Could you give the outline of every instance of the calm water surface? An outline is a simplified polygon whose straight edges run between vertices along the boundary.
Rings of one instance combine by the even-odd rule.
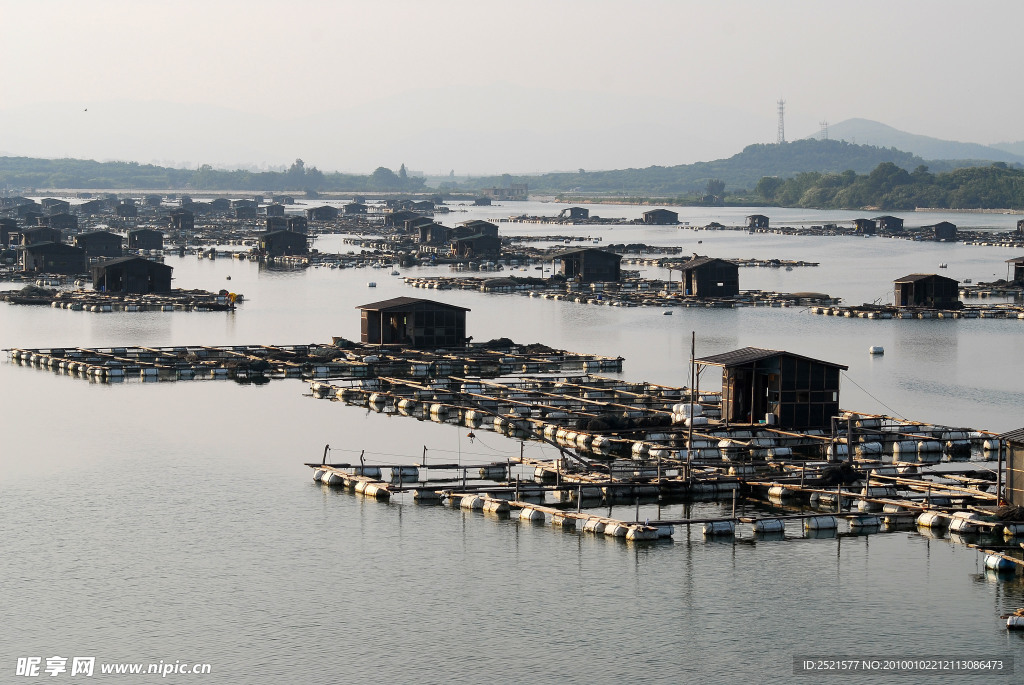
[[[168,682],[266,683],[409,682],[791,682],[793,656],[1014,656],[1024,673],[1022,639],[1005,631],[998,616],[1024,605],[1024,584],[984,573],[978,553],[960,542],[926,537],[914,531],[808,540],[795,528],[782,540],[703,541],[699,530],[677,529],[675,541],[643,546],[410,502],[378,503],[315,485],[302,462],[319,458],[326,442],[342,456],[365,448],[373,460],[417,462],[422,452],[479,462],[519,453],[519,444],[483,430],[471,444],[463,428],[377,414],[309,397],[299,380],[246,387],[229,382],[100,385],[1,362],[0,516],[5,537],[0,563],[0,682],[12,682],[18,656],[96,656],[99,662],[210,662],[212,675],[168,678]],[[999,431],[1024,426],[1024,322],[1015,320],[873,321],[814,316],[797,309],[678,310],[614,309],[508,295],[414,290],[383,270],[261,271],[250,262],[169,258],[177,286],[242,291],[247,301],[236,313],[91,313],[0,305],[0,346],[146,345],[327,342],[334,335],[358,337],[357,305],[398,295],[429,296],[471,308],[467,327],[477,341],[500,336],[626,358],[625,378],[684,384],[690,332],[696,330],[698,355],[750,345],[787,350],[851,366],[841,389],[843,407]],[[817,260],[817,269],[741,269],[742,288],[826,291],[851,303],[890,298],[893,278],[947,264],[950,277],[982,279],[1005,272],[1006,249],[874,239],[791,238],[669,228],[502,225],[503,232],[592,235],[604,241],[678,245],[704,255]],[[526,203],[446,215],[444,223],[525,213],[556,214],[559,205]],[[664,507],[665,516],[726,514],[730,502]],[[793,213],[793,222],[841,220],[843,213]],[[632,218],[641,208],[600,206],[594,213]],[[336,237],[323,237],[319,249],[346,249]],[[940,676],[927,682],[966,683],[966,676]],[[544,447],[527,444],[527,455],[551,457]],[[884,345],[884,357],[869,357],[870,345]],[[1019,674],[983,682],[1021,682]],[[895,678],[858,676],[865,682],[889,682]],[[660,513],[648,504],[640,516]]]

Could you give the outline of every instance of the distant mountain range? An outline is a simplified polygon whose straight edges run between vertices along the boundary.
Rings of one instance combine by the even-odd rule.
[[[472,188],[506,185],[510,182],[528,183],[531,193],[568,193],[668,197],[675,197],[701,193],[712,179],[724,180],[728,193],[750,190],[765,176],[789,178],[804,172],[839,173],[850,170],[860,174],[868,173],[886,161],[909,171],[925,164],[933,172],[949,171],[960,166],[973,165],[928,160],[891,147],[886,148],[850,143],[839,140],[804,139],[783,144],[756,144],[747,146],[743,151],[726,159],[667,167],[655,166],[645,168],[586,172],[565,172],[526,176],[505,176],[474,179]]]
[[[828,138],[834,140],[842,140],[856,144],[883,147],[893,147],[928,160],[971,160],[981,162],[1003,162],[1011,164],[1024,164],[1024,141],[998,144],[989,146],[980,144],[949,141],[922,135],[912,134],[872,120],[853,118],[828,126]],[[821,134],[817,134],[812,138],[818,138]]]

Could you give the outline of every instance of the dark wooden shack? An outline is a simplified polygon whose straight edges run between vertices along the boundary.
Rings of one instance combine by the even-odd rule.
[[[74,206],[73,209],[79,216],[90,216],[102,213],[106,209],[103,201],[97,199],[93,199]]]
[[[877,232],[900,233],[904,230],[904,220],[895,216],[886,215],[873,218],[876,225]]]
[[[1017,284],[1024,284],[1024,256],[1006,260],[1008,266],[1008,280]]]
[[[895,289],[895,305],[899,307],[919,307],[937,309],[959,309],[962,305],[959,299],[959,282],[954,279],[934,274],[910,274],[894,281]]]
[[[123,239],[121,235],[105,231],[95,231],[74,236],[74,245],[84,249],[88,257],[120,257],[123,253],[122,243]]]
[[[58,213],[42,217],[39,221],[40,225],[44,225],[63,230],[78,231],[78,217],[68,213]]]
[[[12,236],[18,233],[18,224],[16,219],[10,218],[0,218],[0,246],[5,247],[9,246],[12,241]]]
[[[368,213],[368,208],[366,204],[359,202],[351,202],[343,205],[343,210],[345,215],[362,215]]]
[[[746,227],[752,229],[765,229],[769,228],[770,222],[769,217],[759,214],[751,215],[746,217]]]
[[[848,367],[783,351],[746,347],[735,351],[694,360],[698,367],[709,366],[722,367],[722,419],[730,423],[768,424],[791,430],[830,429],[832,417],[839,413],[840,372]]]
[[[566,218],[570,220],[585,220],[589,219],[589,209],[580,207],[568,207],[561,210],[559,214],[559,218]]]
[[[256,219],[258,215],[258,207],[254,204],[244,204],[233,207],[234,218],[240,220],[249,220]]]
[[[929,226],[923,228],[933,231],[934,241],[955,242],[958,238],[957,226],[951,222],[945,221]]]
[[[999,439],[1005,447],[1006,479],[1004,489],[1005,500],[1010,504],[1019,507],[1024,506],[1024,427],[998,435]]]
[[[121,218],[136,218],[138,215],[138,209],[134,202],[130,202],[127,200],[122,200],[115,208],[115,215]]]
[[[659,225],[673,225],[678,224],[678,213],[663,208],[645,211],[642,215],[642,220],[644,224]]]
[[[739,294],[739,268],[736,263],[722,259],[704,256],[700,257],[696,256],[681,265],[683,289],[684,294],[699,297],[732,297]]]
[[[38,226],[23,229],[21,232],[21,244],[24,246],[46,243],[62,243],[62,231],[56,228],[46,226],[44,227]]]
[[[338,219],[339,211],[337,207],[326,205],[317,207],[309,208],[305,212],[307,220],[312,221],[332,221]]]
[[[499,237],[480,233],[468,236],[455,238],[451,244],[453,254],[457,257],[465,259],[478,259],[485,258],[492,259],[500,256],[501,248],[501,241]]]
[[[162,250],[164,245],[164,232],[154,229],[141,228],[128,232],[128,248],[138,250]]]
[[[399,209],[384,214],[384,225],[400,228],[404,227],[408,221],[421,218],[426,218],[420,214],[411,210]]]
[[[216,198],[210,201],[209,205],[212,210],[216,212],[227,212],[232,208],[232,204],[230,200],[226,198]],[[186,204],[183,200],[183,206]]]
[[[51,198],[45,198],[39,202],[42,207],[43,207],[44,213],[49,215],[62,214],[70,212],[70,204],[68,201]]]
[[[285,208],[283,204],[275,204],[266,205],[264,212],[267,217],[284,217],[285,213]]]
[[[81,248],[59,243],[46,243],[31,244],[21,251],[21,266],[23,271],[29,272],[74,275],[83,273],[87,271],[87,259],[85,251]]]
[[[594,248],[585,248],[561,252],[553,257],[553,272],[561,275],[568,279],[586,283],[597,282],[618,282],[621,277],[621,255],[611,252]]]
[[[263,255],[273,257],[289,255],[303,255],[308,254],[308,244],[306,235],[289,231],[274,231],[261,234],[259,238],[259,250]]]
[[[417,217],[405,221],[402,228],[403,232],[407,234],[416,236],[420,235],[421,227],[426,226],[436,225],[434,221],[431,218],[423,216],[415,216]],[[449,229],[449,235],[455,235]]]
[[[432,245],[437,246],[449,244],[451,242],[452,232],[450,228],[430,221],[418,227],[418,243],[422,245]]]
[[[149,194],[144,197],[143,201],[146,206],[154,208],[161,206],[162,200],[162,196],[155,194]]]
[[[191,211],[187,209],[177,209],[170,214],[169,221],[171,229],[178,231],[193,231],[195,227],[195,214]]]
[[[166,292],[171,290],[172,273],[173,267],[136,256],[126,256],[101,262],[91,268],[93,289],[98,291],[143,294]]]
[[[270,232],[284,230],[288,230],[288,219],[283,216],[265,216],[265,231]]]
[[[404,347],[426,349],[449,347],[463,347],[466,343],[466,308],[430,300],[408,297],[399,297],[357,307],[361,310],[361,342],[370,344],[399,345]]]
[[[476,219],[459,223],[456,228],[455,234],[468,236],[481,234],[483,235],[497,237],[499,232],[498,226],[488,221]]]
[[[876,233],[877,227],[875,220],[864,218],[853,219],[855,230],[858,234],[869,235],[873,235]]]
[[[308,231],[308,222],[305,216],[294,215],[286,216],[287,222],[287,230],[305,235]]]

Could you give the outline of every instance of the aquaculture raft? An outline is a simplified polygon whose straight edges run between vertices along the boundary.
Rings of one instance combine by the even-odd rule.
[[[622,371],[622,358],[572,353],[539,345],[509,345],[494,349],[483,344],[445,350],[420,350],[356,343],[339,338],[332,344],[146,347],[68,348],[15,348],[7,350],[13,363],[61,372],[78,377],[108,382],[117,382],[134,378],[150,381],[202,379],[230,379],[258,382],[276,378],[337,379],[370,379],[380,376],[416,379],[462,374],[489,377],[518,373],[565,373],[595,371]]]

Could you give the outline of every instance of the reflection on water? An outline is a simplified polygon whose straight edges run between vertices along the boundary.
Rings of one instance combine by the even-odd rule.
[[[1018,637],[1006,635],[998,616],[1024,605],[1022,585],[986,575],[975,550],[946,539],[929,540],[915,530],[853,536],[826,530],[822,539],[790,525],[779,541],[740,528],[737,540],[706,542],[699,527],[678,526],[672,543],[642,545],[411,502],[381,503],[316,485],[302,462],[320,459],[324,446],[388,454],[389,461],[417,462],[424,446],[450,459],[501,459],[519,453],[519,444],[491,433],[468,445],[462,428],[369,412],[309,397],[299,381],[275,381],[263,386],[207,381],[106,386],[5,363],[0,364],[2,434],[0,515],[5,531],[0,644],[8,664],[18,656],[93,655],[111,661],[187,660],[213,663],[211,682],[340,682],[386,672],[401,681],[678,682],[690,676],[711,682],[788,682],[794,653],[955,654],[1023,654]],[[872,321],[813,316],[796,309],[677,310],[611,309],[531,298],[433,290],[428,296],[470,308],[468,327],[475,340],[501,337],[626,358],[624,376],[669,384],[685,384],[691,331],[696,331],[698,355],[750,345],[783,349],[851,366],[843,383],[843,405],[863,411],[896,411],[912,419],[1001,430],[1018,427],[1024,397],[1019,369],[1006,362],[1024,353],[1023,322],[1014,320]],[[178,287],[217,289],[227,282],[247,299],[236,313],[93,313],[0,305],[0,347],[326,342],[334,335],[358,337],[358,304],[417,292],[379,271],[372,291],[365,270],[261,271],[251,262],[169,257]],[[670,243],[717,256],[798,258],[823,264],[806,270],[742,270],[743,287],[830,291],[854,302],[889,291],[892,278],[949,262],[951,275],[973,276],[1011,256],[995,248],[921,245],[900,241],[797,238],[631,227],[607,229],[604,242]],[[641,503],[639,517],[698,517],[730,512],[731,500],[685,504]],[[504,225],[503,230],[555,233],[554,227]],[[550,448],[529,444],[526,454],[551,459]],[[870,345],[884,345],[885,357],[868,356]],[[528,211],[490,207],[490,216]],[[601,207],[602,216],[638,210]],[[705,374],[702,388],[718,383]]]

